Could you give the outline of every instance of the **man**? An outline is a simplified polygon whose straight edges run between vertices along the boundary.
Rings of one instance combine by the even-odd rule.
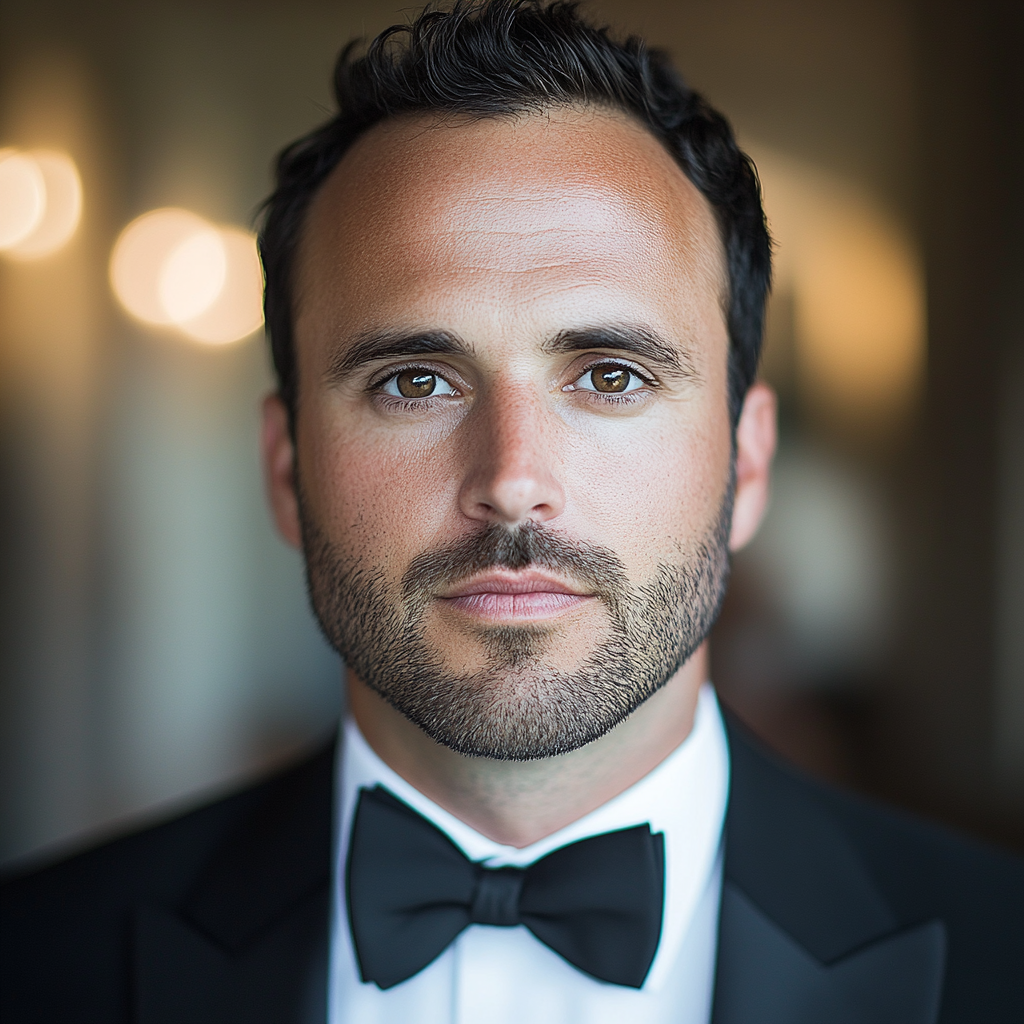
[[[263,448],[271,502],[280,533],[305,552],[311,599],[324,632],[346,660],[349,714],[338,745],[257,788],[10,884],[5,897],[5,1021],[653,1022],[1006,1021],[1022,1019],[1022,870],[1013,860],[884,812],[789,773],[723,720],[708,681],[707,638],[725,590],[729,553],[752,537],[765,506],[775,436],[773,395],[755,380],[770,253],[755,174],[724,121],[636,39],[617,45],[563,4],[495,0],[421,15],[410,29],[385,32],[359,60],[345,52],[336,71],[339,116],[283,153],[263,232],[267,314],[280,390],[264,404]]]

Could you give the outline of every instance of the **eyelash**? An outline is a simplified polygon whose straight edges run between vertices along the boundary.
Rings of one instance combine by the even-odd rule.
[[[430,366],[417,363],[411,363],[396,368],[392,367],[385,373],[377,377],[367,385],[367,392],[372,396],[386,409],[401,412],[420,411],[439,399],[451,397],[444,395],[413,399],[409,399],[387,394],[381,390],[384,385],[405,371],[412,370],[422,371],[445,381],[449,386],[458,392],[459,386],[451,381],[449,377]]]
[[[563,389],[586,395],[588,400],[594,400],[619,405],[629,405],[646,400],[646,395],[660,386],[656,380],[632,364],[613,359],[603,358],[595,360],[586,366],[574,380],[573,384],[601,366],[610,366],[623,369],[640,380],[644,386],[631,391],[617,394],[572,387]]]

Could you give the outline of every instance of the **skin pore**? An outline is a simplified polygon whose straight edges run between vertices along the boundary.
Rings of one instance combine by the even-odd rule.
[[[293,446],[283,404],[273,395],[264,404],[263,451],[270,497],[279,531],[295,547],[303,544],[303,519],[338,556],[353,562],[396,607],[410,564],[496,527],[540,529],[582,548],[613,552],[632,592],[652,587],[660,567],[690,560],[714,529],[728,496],[733,450],[727,399],[726,277],[722,247],[711,208],[654,137],[623,114],[602,110],[559,109],[503,119],[398,118],[372,129],[347,153],[310,205],[296,269],[295,324],[299,399]],[[709,662],[705,640],[652,696],[600,738],[558,755],[515,760],[465,755],[437,742],[348,669],[349,708],[375,753],[421,792],[485,835],[512,846],[527,846],[601,805],[645,776],[687,737]],[[504,628],[541,637],[522,669],[488,685],[527,689],[545,674],[572,674],[608,641],[609,609],[590,587],[568,573],[530,568],[489,570],[456,583],[439,583],[423,600],[417,649],[453,676],[485,679],[492,638]],[[729,548],[739,548],[753,535],[765,507],[775,432],[774,397],[757,384],[748,394],[737,429]]]

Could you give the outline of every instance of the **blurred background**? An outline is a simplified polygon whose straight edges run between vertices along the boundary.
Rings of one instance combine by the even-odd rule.
[[[307,612],[300,560],[274,536],[263,502],[257,455],[258,402],[270,383],[250,230],[276,150],[329,115],[331,65],[342,43],[410,16],[381,0],[150,0],[146,3],[0,0],[0,860],[40,859],[197,802],[271,766],[329,731],[339,706],[339,666]],[[727,113],[759,167],[778,253],[763,374],[781,393],[782,439],[772,506],[762,534],[736,561],[732,588],[714,639],[714,676],[724,699],[771,744],[813,772],[1019,849],[1024,848],[1024,74],[1024,4],[895,0],[600,0],[595,15],[671,51],[690,81]]]

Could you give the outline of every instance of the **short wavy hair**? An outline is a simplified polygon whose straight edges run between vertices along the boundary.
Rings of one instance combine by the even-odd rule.
[[[306,211],[315,193],[357,138],[375,125],[395,116],[432,112],[496,118],[558,107],[588,105],[618,109],[634,117],[660,141],[714,210],[725,250],[728,271],[729,403],[734,424],[756,374],[762,342],[765,305],[771,278],[771,245],[762,207],[759,181],[752,161],[739,149],[728,121],[680,78],[665,53],[651,49],[635,35],[620,43],[582,17],[576,3],[559,0],[458,0],[447,9],[426,8],[410,24],[386,28],[361,54],[356,40],[342,50],[333,75],[338,111],[329,121],[285,148],[276,161],[276,187],[264,205],[259,242],[265,273],[265,315],[279,391],[294,426],[298,398],[293,330],[294,263]]]

